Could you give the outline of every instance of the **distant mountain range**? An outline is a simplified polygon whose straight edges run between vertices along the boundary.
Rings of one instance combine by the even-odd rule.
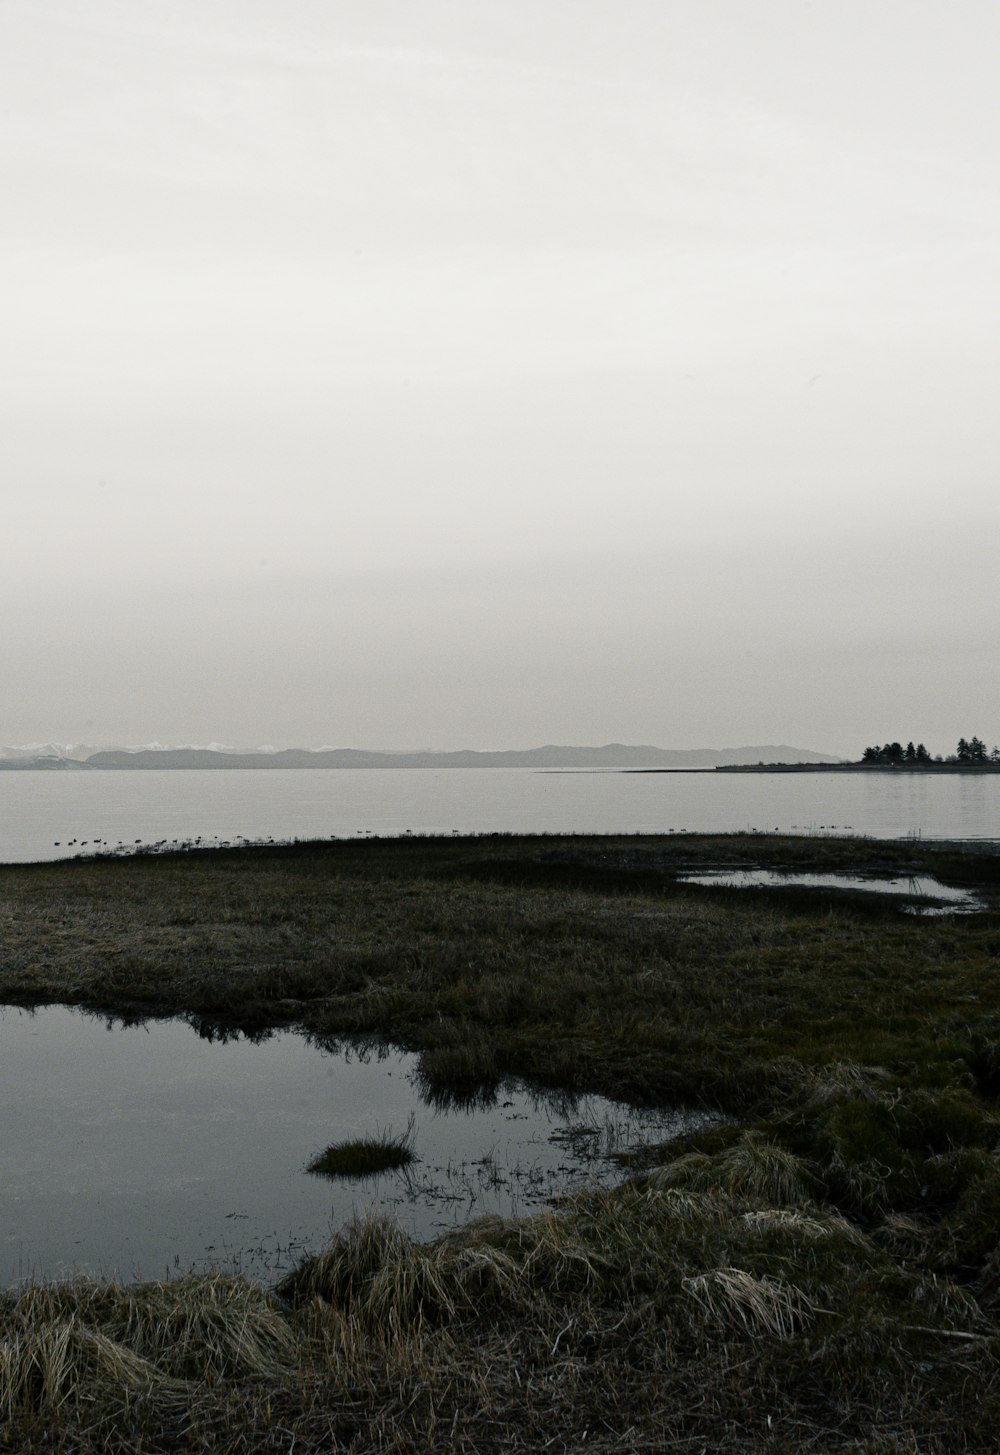
[[[494,751],[430,751],[390,752],[353,749],[288,749],[277,751],[241,751],[194,747],[84,750],[85,757],[55,747],[0,750],[0,770],[71,771],[167,769],[230,770],[234,769],[451,768],[619,769],[628,768],[708,769],[725,765],[771,763],[838,763],[844,761],[834,755],[782,745],[749,746],[737,748],[676,750],[614,743],[598,747],[581,747],[550,745],[524,750]]]

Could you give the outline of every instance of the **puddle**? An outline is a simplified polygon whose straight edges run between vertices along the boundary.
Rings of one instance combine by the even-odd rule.
[[[752,870],[734,870],[678,875],[680,882],[704,885],[743,888],[774,887],[795,887],[855,890],[910,899],[926,900],[927,904],[908,904],[903,908],[917,914],[939,914],[974,911],[982,907],[982,902],[973,892],[945,885],[931,876],[870,877],[835,873],[813,874],[756,869]]]
[[[316,1252],[353,1213],[374,1206],[391,1211],[414,1236],[425,1240],[480,1214],[526,1214],[554,1197],[592,1183],[613,1184],[623,1175],[608,1153],[678,1134],[714,1118],[699,1112],[639,1111],[597,1097],[574,1100],[535,1094],[522,1083],[504,1082],[493,1105],[443,1110],[420,1098],[415,1056],[399,1052],[329,1051],[288,1030],[256,1042],[241,1038],[209,1042],[183,1021],[157,1021],[126,1027],[56,1005],[30,1012],[0,1007],[0,1282],[87,1274],[158,1279],[214,1266],[270,1283],[308,1252]],[[405,1131],[412,1115],[415,1165],[361,1183],[333,1181],[307,1173],[306,1164],[328,1145],[347,1138]]]

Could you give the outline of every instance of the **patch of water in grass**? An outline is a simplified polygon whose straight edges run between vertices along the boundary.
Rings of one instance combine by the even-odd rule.
[[[59,1005],[34,1011],[0,1008],[0,1282],[88,1273],[156,1279],[213,1266],[270,1282],[307,1252],[316,1252],[354,1212],[376,1205],[391,1210],[414,1236],[427,1239],[476,1215],[523,1213],[588,1182],[612,1183],[623,1175],[609,1155],[635,1143],[663,1140],[711,1118],[696,1112],[636,1111],[601,1098],[574,1100],[536,1094],[521,1083],[503,1082],[494,1101],[435,1107],[420,1096],[416,1057],[393,1050],[325,1049],[288,1030],[255,1042],[242,1037],[210,1039],[178,1020],[124,1026]],[[333,1142],[405,1132],[412,1118],[413,1165],[360,1182],[333,1182],[307,1173],[307,1164]]]
[[[747,889],[772,887],[791,888],[811,888],[859,891],[926,903],[908,904],[904,907],[918,913],[971,912],[982,907],[981,902],[973,892],[946,885],[931,876],[866,876],[841,873],[815,873],[787,872],[762,869],[741,869],[713,871],[678,875],[681,882],[701,885]]]

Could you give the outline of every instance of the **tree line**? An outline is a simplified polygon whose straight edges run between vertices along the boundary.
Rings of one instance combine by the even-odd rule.
[[[944,757],[937,755],[932,757],[923,743],[908,742],[905,747],[897,741],[866,747],[862,755],[861,762],[872,764],[921,764],[942,763],[975,765],[1000,762],[1000,745],[988,750],[985,742],[976,736],[970,739],[960,738],[955,753]]]

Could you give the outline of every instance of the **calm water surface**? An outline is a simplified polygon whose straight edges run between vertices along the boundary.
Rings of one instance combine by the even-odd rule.
[[[686,873],[679,876],[680,881],[710,887],[726,887],[742,889],[771,888],[815,888],[859,891],[915,901],[905,907],[923,914],[937,914],[949,912],[971,912],[985,906],[980,897],[968,890],[946,885],[931,876],[895,876],[855,875],[839,873],[807,873],[741,869],[709,871],[704,873]]]
[[[442,1113],[422,1100],[415,1083],[415,1057],[402,1053],[367,1054],[324,1050],[291,1031],[279,1032],[262,1041],[210,1042],[181,1021],[155,1021],[127,1028],[58,1005],[33,1012],[0,1008],[0,1285],[36,1276],[63,1277],[78,1273],[158,1278],[213,1266],[270,1282],[307,1252],[317,1252],[353,1213],[375,1205],[392,1212],[414,1236],[427,1239],[476,1215],[528,1213],[553,1196],[593,1182],[615,1182],[621,1174],[606,1153],[640,1141],[661,1140],[709,1119],[704,1113],[638,1112],[597,1097],[570,1103],[508,1083],[491,1107]],[[412,1114],[415,1166],[357,1184],[307,1174],[306,1163],[332,1142],[381,1132],[404,1133]]]
[[[59,858],[88,846],[165,840],[348,837],[358,834],[515,832],[659,833],[668,831],[850,833],[880,838],[920,837],[1000,840],[1000,777],[932,776],[911,773],[746,775],[699,773],[544,772],[514,769],[305,770],[58,772],[0,771],[0,862]]]

